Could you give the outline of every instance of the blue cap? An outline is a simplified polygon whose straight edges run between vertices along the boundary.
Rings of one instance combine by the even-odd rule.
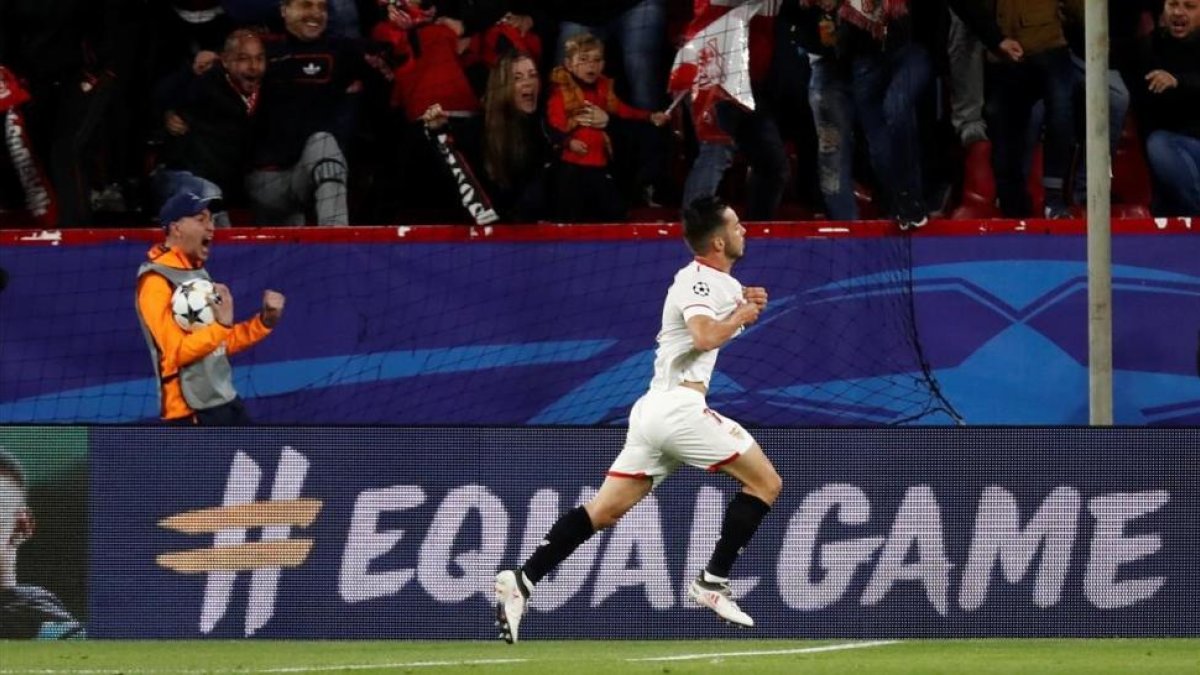
[[[216,198],[203,198],[192,192],[184,191],[171,196],[162,206],[159,213],[158,219],[163,227],[167,227],[171,224],[184,218],[199,215]]]

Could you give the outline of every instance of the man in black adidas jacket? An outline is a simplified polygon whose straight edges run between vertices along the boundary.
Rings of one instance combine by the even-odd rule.
[[[280,5],[285,31],[281,37],[266,39],[267,65],[255,137],[254,167],[245,184],[260,225],[304,225],[307,210],[314,210],[317,225],[349,225],[346,191],[348,167],[344,151],[354,131],[357,101],[370,68],[361,44],[327,36],[328,10],[327,0],[282,0]]]

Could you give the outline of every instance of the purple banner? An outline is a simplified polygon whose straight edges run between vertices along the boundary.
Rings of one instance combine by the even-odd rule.
[[[613,529],[596,535],[537,587],[521,638],[571,638],[921,636],[1049,636],[1196,635],[1200,625],[1194,599],[1200,590],[1200,544],[1194,533],[1200,507],[1195,429],[903,429],[755,430],[755,436],[778,465],[785,491],[733,571],[740,605],[757,620],[753,632],[736,632],[685,600],[685,586],[707,560],[735,485],[728,479],[685,468],[662,485]],[[117,638],[493,638],[490,589],[495,571],[523,561],[558,515],[591,495],[623,439],[620,429],[346,428],[211,430],[104,428],[91,429],[90,635]]]

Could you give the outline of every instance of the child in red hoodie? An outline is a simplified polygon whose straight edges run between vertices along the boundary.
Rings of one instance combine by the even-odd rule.
[[[620,196],[607,169],[612,150],[610,140],[605,130],[610,114],[628,120],[647,121],[659,127],[669,121],[666,113],[641,110],[627,105],[616,96],[612,80],[602,74],[605,62],[603,41],[585,32],[570,39],[565,44],[564,64],[551,73],[552,90],[546,104],[549,126],[562,137],[561,161],[557,170],[559,219],[574,222],[623,220],[625,212]]]

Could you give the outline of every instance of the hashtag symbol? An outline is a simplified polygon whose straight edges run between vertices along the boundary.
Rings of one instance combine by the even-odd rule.
[[[273,617],[281,569],[299,567],[308,556],[314,544],[312,539],[291,539],[292,527],[307,527],[314,521],[322,506],[321,500],[299,497],[309,461],[291,447],[283,447],[269,501],[255,501],[263,476],[260,466],[242,451],[237,453],[231,466],[221,506],[192,510],[170,516],[159,522],[160,527],[191,535],[213,534],[213,546],[157,555],[158,566],[183,574],[207,573],[200,624],[201,633],[210,633],[228,610],[234,579],[239,572],[252,571],[244,631],[250,637]],[[260,541],[246,542],[249,529],[261,529]]]

